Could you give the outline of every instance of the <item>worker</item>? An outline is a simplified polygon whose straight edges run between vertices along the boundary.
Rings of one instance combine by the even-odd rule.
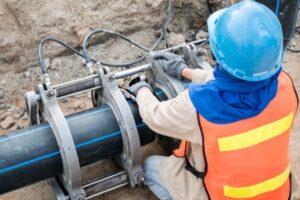
[[[288,151],[290,134],[297,111],[298,103],[297,95],[291,79],[287,73],[282,70],[283,56],[283,37],[281,25],[275,14],[265,6],[252,0],[245,0],[226,8],[215,12],[208,19],[209,44],[216,61],[216,65],[213,71],[208,71],[188,68],[182,58],[174,54],[168,53],[158,53],[153,58],[159,60],[167,74],[181,79],[185,78],[192,81],[186,90],[173,99],[161,102],[153,95],[150,85],[144,81],[132,85],[128,89],[135,95],[141,117],[146,124],[157,133],[182,140],[179,148],[169,157],[154,155],[146,159],[143,167],[145,174],[145,183],[160,200],[203,200],[207,199],[218,200],[240,199],[255,200],[275,200],[300,199],[300,188],[298,180],[292,169],[289,158]]]

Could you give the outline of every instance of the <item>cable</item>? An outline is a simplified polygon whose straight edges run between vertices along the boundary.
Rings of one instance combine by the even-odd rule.
[[[103,61],[99,60],[94,61],[96,60],[91,59],[87,51],[88,41],[91,37],[92,36],[97,33],[106,33],[117,36],[126,41],[143,50],[147,52],[148,53],[154,50],[155,50],[163,39],[166,39],[166,35],[167,29],[168,28],[172,12],[172,0],[168,0],[168,8],[166,17],[165,17],[163,25],[161,31],[160,36],[157,41],[151,49],[147,48],[137,43],[125,36],[119,33],[112,31],[104,29],[97,29],[89,33],[85,38],[82,47],[83,47],[83,51],[84,57],[86,61],[86,64],[91,63],[91,61],[99,63],[103,65],[109,66],[112,67],[122,67],[132,65],[143,60],[147,57],[148,54],[146,54],[139,58],[133,61],[126,63],[117,64],[113,63],[107,63]]]
[[[275,13],[277,17],[279,16],[280,4],[280,0],[277,0]]]
[[[49,36],[40,41],[39,45],[38,46],[37,51],[40,67],[45,79],[50,82],[46,65],[43,56],[43,51],[42,53],[43,46],[46,42],[50,41],[55,42],[59,44],[72,51],[86,60],[86,63],[93,62],[98,62],[103,65],[114,67],[120,67],[129,66],[139,62],[145,59],[148,54],[146,54],[139,58],[133,61],[126,63],[119,64],[115,64],[107,63],[102,61],[98,61],[89,57],[87,50],[88,40],[93,34],[98,33],[104,32],[119,37],[124,40],[143,50],[143,51],[150,52],[156,49],[160,43],[163,39],[166,39],[166,35],[167,29],[169,25],[172,12],[172,0],[169,0],[168,4],[168,8],[167,15],[164,20],[163,26],[161,30],[160,36],[152,48],[150,49],[139,44],[125,36],[117,32],[115,32],[110,30],[102,29],[97,29],[88,34],[85,38],[83,45],[83,54],[79,51],[69,45],[58,39]]]
[[[210,15],[211,14],[213,13],[211,5],[209,0],[207,0],[207,4]]]
[[[82,57],[84,57],[84,55],[79,51],[67,44],[60,40],[49,36],[41,40],[38,46],[37,51],[40,67],[43,75],[48,74],[48,71],[44,60],[43,55],[42,49],[44,44],[49,41],[55,42],[59,44],[72,51],[78,55]]]
[[[125,36],[119,33],[105,29],[95,29],[86,36],[83,43],[83,54],[86,61],[86,63],[90,63],[92,60],[89,55],[87,49],[88,41],[91,37],[93,35],[97,33],[107,33],[121,38],[126,41],[143,50],[147,52],[149,52],[151,51],[147,48],[142,46]],[[99,64],[103,64],[105,65],[110,63],[106,63],[99,61],[97,61],[101,63]]]
[[[58,39],[49,36],[41,40],[38,46],[37,51],[40,66],[43,76],[44,74],[45,79],[49,79],[48,75],[48,71],[43,57],[43,52],[42,50],[45,43],[49,41],[55,42],[59,44],[72,51],[78,55],[82,57],[87,61],[91,62],[99,62],[99,61],[96,60],[89,57],[86,48],[88,44],[88,39],[94,34],[98,32],[104,32],[117,36],[143,50],[147,52],[149,52],[156,49],[162,40],[166,38],[166,34],[172,12],[172,0],[169,0],[168,7],[167,15],[164,20],[163,26],[161,30],[160,36],[157,41],[151,49],[149,49],[137,43],[125,36],[119,33],[112,31],[104,29],[97,29],[92,32],[87,36],[86,36],[85,40],[83,44],[84,49],[83,47],[84,54],[69,45]],[[145,59],[147,55],[146,53],[145,55],[133,61],[127,63],[117,64],[112,64],[104,62],[100,62],[100,63],[100,64],[113,67],[122,67],[132,65]]]

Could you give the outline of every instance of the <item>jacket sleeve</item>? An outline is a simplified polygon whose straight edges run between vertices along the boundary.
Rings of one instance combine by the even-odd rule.
[[[192,79],[191,81],[195,83],[204,83],[210,80],[214,79],[213,72],[213,70],[208,70],[194,69],[192,75]]]
[[[137,96],[137,102],[139,106],[139,111],[141,116],[143,120],[151,129],[160,134],[180,139],[184,139],[194,143],[202,143],[202,141],[199,126],[198,128],[197,116],[196,111],[192,104],[188,94],[187,90],[183,92],[179,95],[176,98],[161,102],[148,90],[141,90]]]
[[[198,117],[195,109],[191,101],[187,90],[180,94],[176,98],[161,102],[148,90],[141,90],[137,96],[137,102],[139,106],[139,111],[141,116],[143,120],[151,129],[160,134],[180,139],[184,139],[189,141],[193,143],[198,143],[202,144],[202,139],[199,126],[198,125]],[[213,75],[212,71],[207,71],[199,69],[194,69],[192,76],[192,81],[198,83],[203,83],[209,80],[213,79]]]

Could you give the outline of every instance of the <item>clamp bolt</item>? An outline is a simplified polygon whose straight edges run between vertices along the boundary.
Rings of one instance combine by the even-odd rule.
[[[47,95],[50,97],[54,96],[55,95],[55,91],[52,89],[48,91]]]
[[[139,183],[141,183],[145,181],[145,179],[143,175],[139,175],[137,178]]]
[[[116,75],[114,74],[109,74],[108,77],[111,81],[112,80],[116,79]]]
[[[75,200],[85,200],[85,197],[82,195],[80,195],[76,197]]]

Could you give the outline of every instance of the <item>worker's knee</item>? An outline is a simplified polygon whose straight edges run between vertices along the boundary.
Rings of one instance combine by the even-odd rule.
[[[159,178],[159,168],[160,162],[166,158],[165,156],[153,155],[155,156],[151,156],[146,159],[143,166],[143,170],[145,175],[145,178],[149,180],[150,179],[152,179],[156,177]]]
[[[145,160],[143,167],[144,171],[158,171],[159,166],[160,162],[166,158],[165,156],[154,155],[149,157]]]

